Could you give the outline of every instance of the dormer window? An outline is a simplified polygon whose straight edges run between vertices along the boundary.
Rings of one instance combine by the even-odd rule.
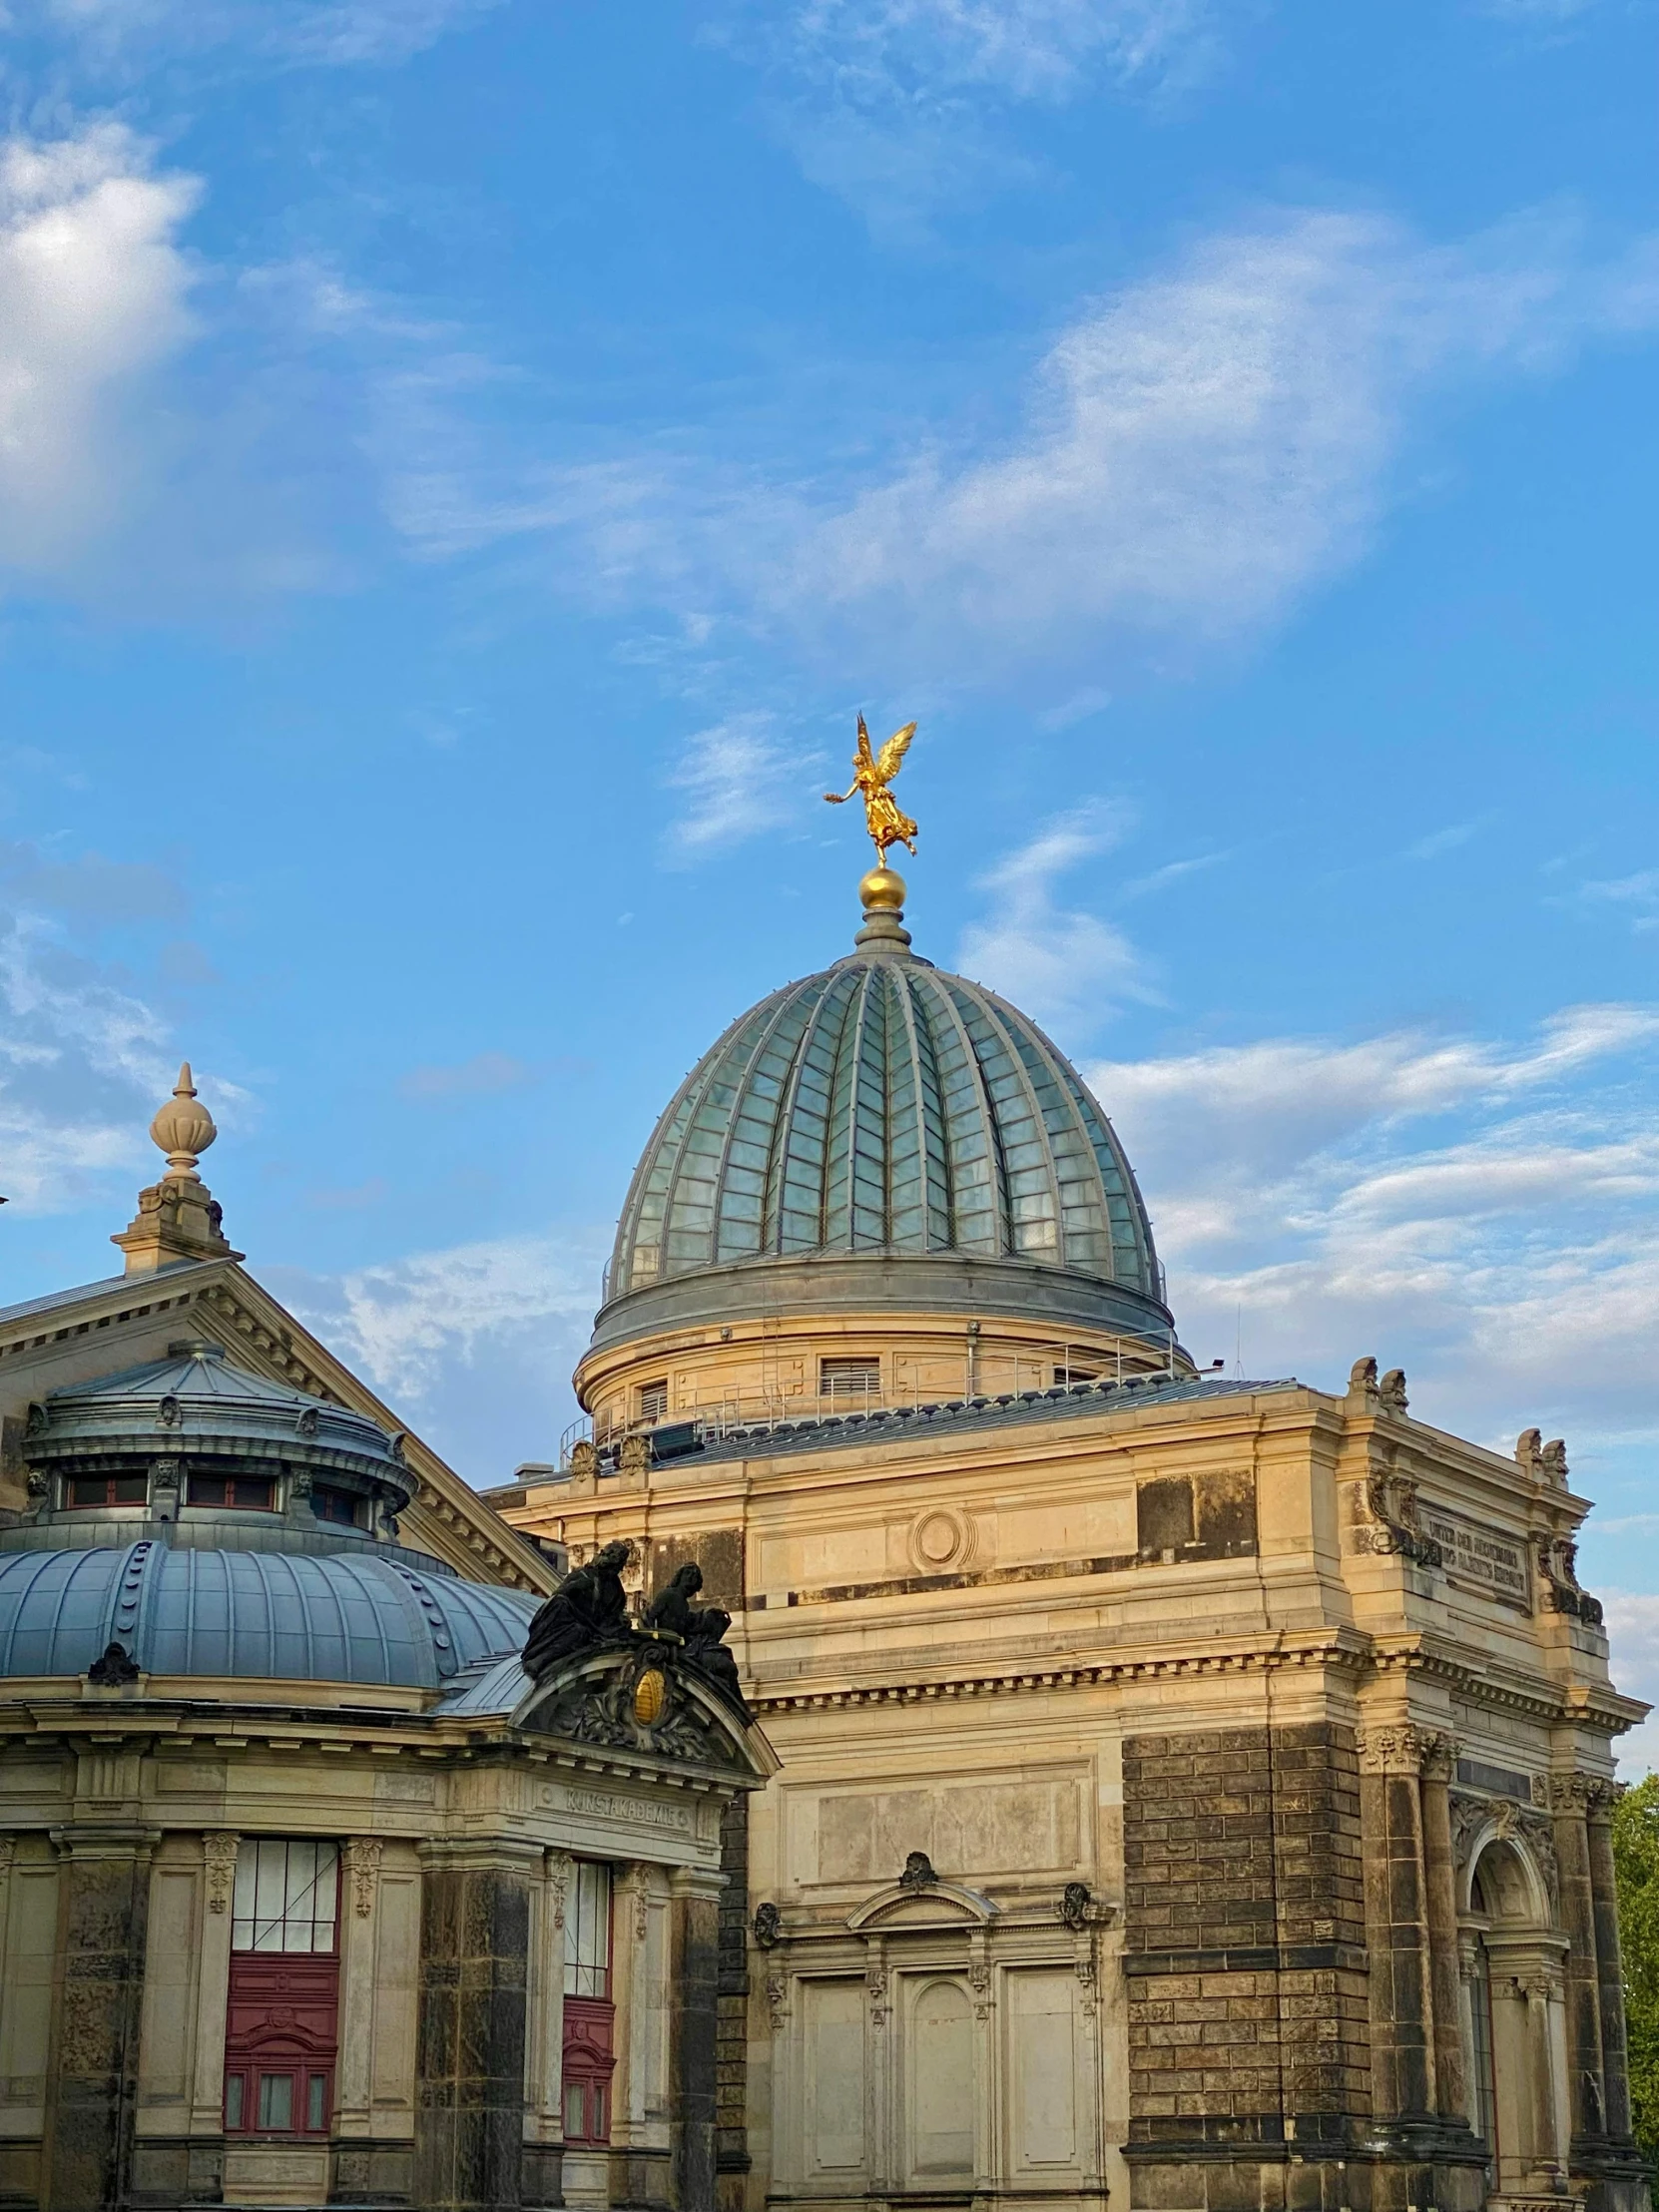
[[[193,1505],[228,1507],[251,1510],[274,1511],[276,1503],[274,1479],[266,1476],[201,1474],[193,1472],[189,1478],[188,1502]]]
[[[359,1527],[363,1524],[361,1510],[364,1501],[357,1493],[332,1485],[314,1484],[311,1493],[312,1510],[318,1520],[342,1526]]]
[[[143,1473],[118,1475],[72,1476],[65,1481],[64,1505],[71,1509],[83,1509],[120,1505],[146,1504],[148,1497],[148,1477]]]

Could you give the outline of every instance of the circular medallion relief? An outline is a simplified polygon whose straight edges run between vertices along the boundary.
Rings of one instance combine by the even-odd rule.
[[[910,1529],[909,1548],[913,1562],[921,1572],[931,1574],[951,1571],[965,1564],[973,1548],[973,1528],[967,1517],[953,1507],[934,1507],[919,1514]]]

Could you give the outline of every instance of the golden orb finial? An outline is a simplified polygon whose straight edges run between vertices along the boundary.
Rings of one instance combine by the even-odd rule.
[[[882,865],[868,871],[860,880],[858,888],[861,903],[866,912],[885,911],[902,913],[906,890],[905,880],[897,872]]]

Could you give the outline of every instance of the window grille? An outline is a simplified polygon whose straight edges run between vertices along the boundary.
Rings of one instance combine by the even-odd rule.
[[[879,1356],[837,1356],[822,1358],[820,1365],[820,1392],[833,1399],[861,1402],[880,1396],[881,1380]]]
[[[237,1861],[233,1921],[233,1949],[253,1951],[330,1952],[334,1949],[337,1911],[338,1849],[334,1843],[303,1840],[263,1839],[244,1841]]]
[[[607,1864],[577,1860],[573,1866],[565,1923],[566,1943],[565,1994],[606,1999],[610,1994],[611,1869]]]

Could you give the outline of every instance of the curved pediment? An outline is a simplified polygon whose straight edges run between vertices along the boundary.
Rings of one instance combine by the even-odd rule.
[[[920,1929],[988,1924],[999,1911],[989,1898],[974,1890],[935,1878],[922,1888],[900,1881],[886,1886],[869,1897],[848,1916],[846,1924],[849,1931]]]
[[[692,1765],[754,1787],[779,1771],[780,1762],[758,1726],[745,1720],[717,1690],[659,1642],[630,1637],[555,1666],[530,1688],[511,1715],[512,1726],[614,1751]]]

